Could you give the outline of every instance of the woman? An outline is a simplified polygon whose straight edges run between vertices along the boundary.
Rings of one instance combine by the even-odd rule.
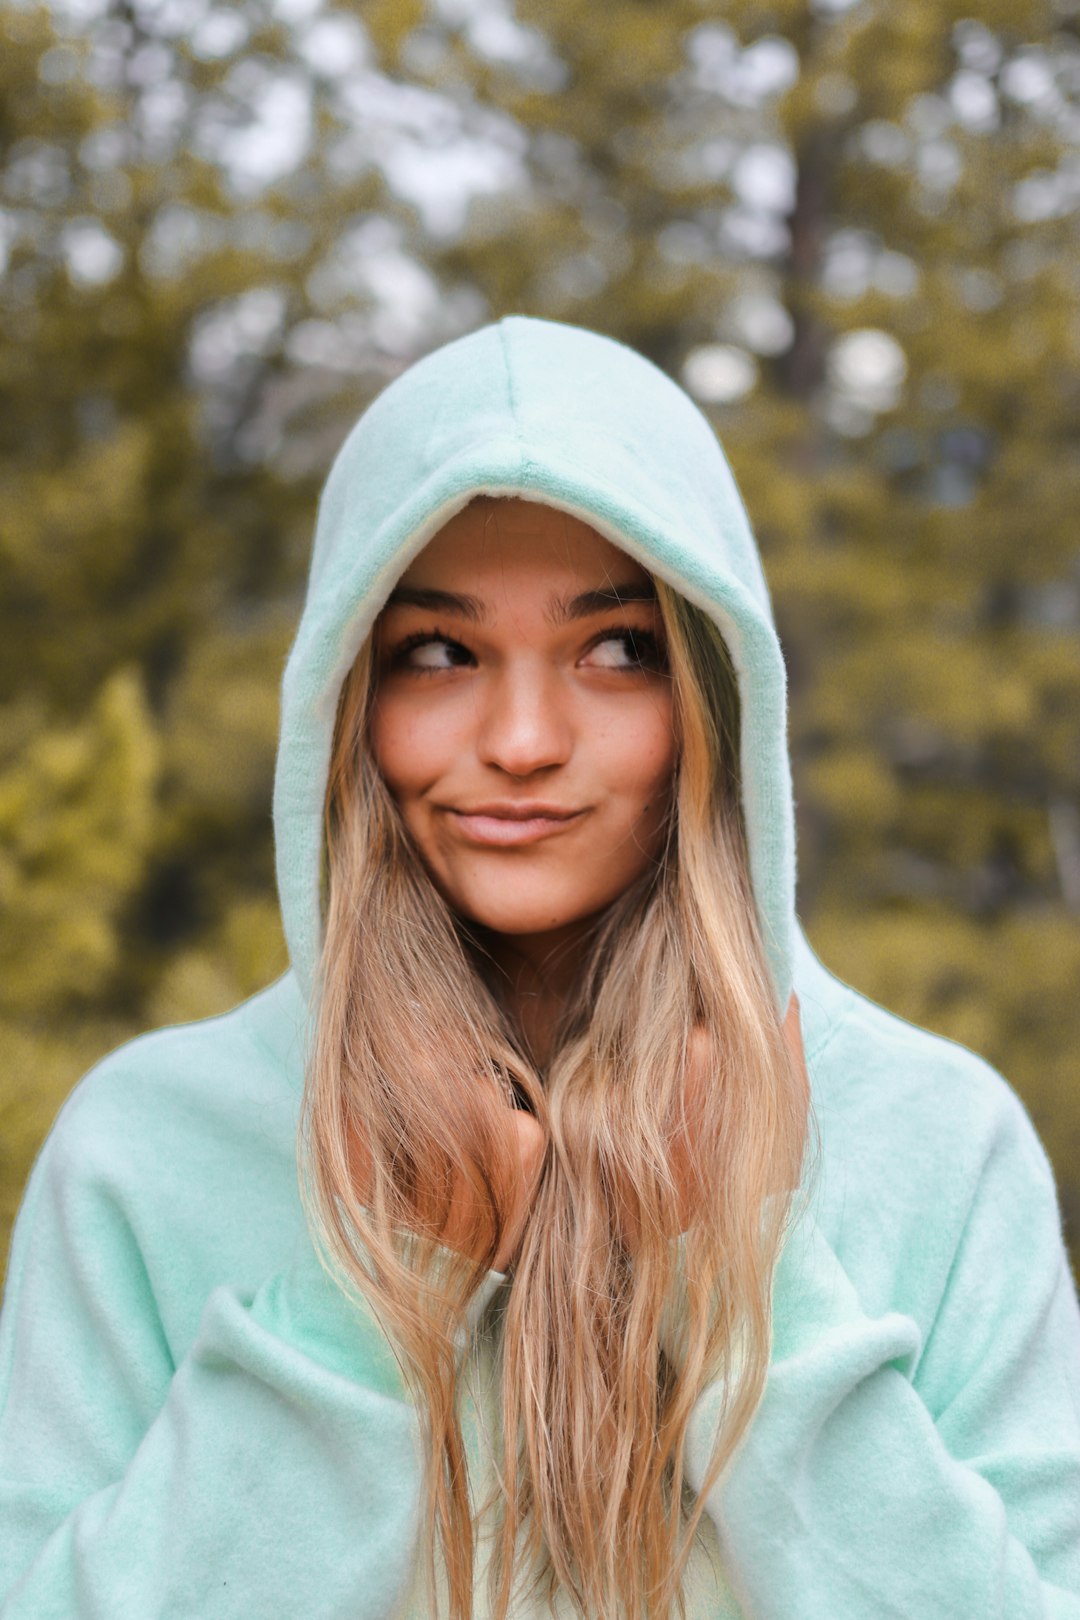
[[[307,603],[285,679],[275,810],[279,887],[292,967],[284,979],[222,1019],[144,1037],[106,1060],[73,1094],[34,1169],[13,1246],[0,1356],[0,1616],[350,1616],[444,1613],[633,1615],[754,1616],[782,1619],[1080,1616],[1080,1326],[1050,1170],[1023,1110],[1003,1080],[974,1054],[894,1018],[830,976],[807,947],[794,914],[794,815],[785,743],[784,671],[760,564],[736,489],[710,429],[683,394],[637,355],[594,334],[515,317],[437,351],[385,390],[342,449],[322,498]]]

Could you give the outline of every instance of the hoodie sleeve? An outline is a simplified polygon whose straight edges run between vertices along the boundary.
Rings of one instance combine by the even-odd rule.
[[[869,1314],[819,1224],[804,1216],[781,1255],[774,1282],[774,1345],[766,1390],[752,1425],[708,1499],[734,1589],[754,1620],[971,1620],[1080,1620],[1080,1324],[1050,1167],[1022,1108],[1009,1093],[975,1180],[936,1316],[925,1335],[913,1316],[898,1310]],[[720,1394],[712,1387],[699,1400],[688,1439],[688,1476],[696,1490],[705,1476]],[[926,1209],[927,1223],[944,1220],[944,1210]]]
[[[249,1295],[223,1285],[208,1295],[191,1349],[174,1369],[136,1239],[110,1188],[50,1139],[35,1170],[15,1234],[0,1350],[0,1611],[1,1620],[151,1620],[196,1615],[206,1620],[302,1613],[311,1620],[379,1620],[395,1611],[410,1580],[420,1491],[418,1428],[393,1353],[373,1316],[352,1304],[326,1275],[305,1235],[290,1263]],[[500,1277],[491,1272],[469,1310],[476,1321]]]

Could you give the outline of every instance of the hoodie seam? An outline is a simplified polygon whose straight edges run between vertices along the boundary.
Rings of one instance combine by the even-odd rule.
[[[822,1034],[819,1040],[812,1050],[806,1053],[807,1066],[818,1061],[835,1039],[851,1020],[854,1009],[850,1007],[846,1007],[836,1013]]]
[[[240,1005],[243,1025],[248,1041],[260,1053],[279,1077],[289,1082],[294,1078],[285,1057],[272,1046],[265,1036],[252,1012],[252,1003],[257,997],[250,997]],[[290,969],[286,969],[283,973],[269,983],[260,994],[265,995],[279,987],[288,976]]]
[[[522,476],[528,476],[533,470],[533,463],[527,452],[520,420],[519,404],[515,389],[510,354],[509,337],[506,322],[499,324],[499,339],[506,377],[507,402],[513,430],[514,440],[517,447]]]

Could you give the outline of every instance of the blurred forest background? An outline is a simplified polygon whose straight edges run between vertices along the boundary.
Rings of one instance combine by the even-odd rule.
[[[285,968],[272,874],[270,799],[278,681],[299,607],[318,490],[333,453],[363,405],[411,360],[439,342],[507,311],[545,315],[601,329],[639,348],[694,392],[726,445],[762,547],[790,672],[803,923],[824,962],[864,993],[988,1056],[1022,1095],[1055,1165],[1074,1256],[1080,1243],[1080,197],[1080,0],[542,0],[230,0],[66,0],[47,7],[0,3],[0,1127],[0,1253],[34,1153],[72,1083],[105,1050],[144,1028],[222,1011]]]

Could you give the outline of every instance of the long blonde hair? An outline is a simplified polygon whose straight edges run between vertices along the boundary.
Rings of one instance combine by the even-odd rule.
[[[557,1590],[587,1619],[665,1620],[684,1611],[682,1580],[706,1495],[751,1420],[763,1392],[770,1352],[772,1275],[791,1217],[812,1123],[805,1079],[786,1046],[757,923],[738,793],[738,685],[724,639],[707,615],[657,579],[674,688],[679,757],[668,844],[657,864],[611,906],[592,937],[586,968],[542,1073],[500,1005],[471,936],[431,884],[365,742],[375,674],[369,637],[341,692],[326,800],[327,889],[317,1017],[301,1121],[302,1186],[309,1219],[325,1257],[345,1288],[366,1299],[386,1329],[425,1427],[424,1522],[430,1589],[434,1593],[434,1535],[440,1539],[452,1620],[472,1618],[475,1534],[458,1403],[459,1346],[468,1306],[498,1251],[514,1169],[505,1112],[517,1092],[547,1129],[549,1146],[501,1321],[501,1524],[489,1567],[489,1611],[504,1620],[523,1575],[553,1603]],[[724,1392],[709,1475],[695,1503],[682,1475],[688,1422],[697,1397],[711,1380]],[[471,1258],[436,1242],[462,1171],[475,1190]],[[692,1221],[678,1243],[680,1197],[669,1149],[681,1127],[693,1132],[697,1200]],[[687,1122],[685,1075],[706,1031],[712,1075]],[[356,1139],[367,1143],[365,1199],[354,1186]]]

